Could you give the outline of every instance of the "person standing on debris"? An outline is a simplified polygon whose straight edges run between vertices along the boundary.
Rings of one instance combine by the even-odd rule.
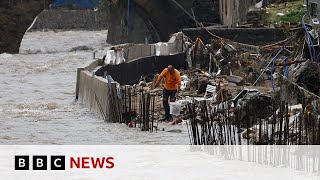
[[[177,70],[171,65],[170,65],[162,71],[152,88],[153,89],[159,86],[160,83],[163,78],[165,78],[165,80],[163,92],[163,104],[165,112],[165,116],[164,120],[169,120],[171,117],[170,112],[169,99],[170,97],[170,102],[174,102],[175,100],[175,98],[179,93],[180,88],[181,84],[181,79],[180,72]]]

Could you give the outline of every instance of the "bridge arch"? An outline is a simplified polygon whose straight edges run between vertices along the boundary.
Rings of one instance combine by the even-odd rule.
[[[0,53],[18,53],[21,41],[26,31],[33,21],[36,16],[44,9],[49,7],[53,0],[10,0],[8,1],[0,1]],[[184,27],[188,27],[194,25],[194,22],[180,9],[174,6],[171,0],[131,0],[133,9],[142,20],[149,31],[153,42],[162,41],[167,41],[171,35]],[[133,34],[122,34],[125,32],[118,30],[126,27],[119,27],[120,22],[116,20],[119,18],[119,13],[110,13],[110,20],[111,24],[109,25],[110,33],[109,37],[114,44],[125,42],[128,42],[128,37],[135,35]],[[123,16],[126,15],[127,0],[109,0],[109,1],[118,4],[113,11],[121,11]],[[201,1],[199,0],[175,0],[189,11],[193,6],[194,1]],[[203,1],[213,1],[211,0],[200,0]]]

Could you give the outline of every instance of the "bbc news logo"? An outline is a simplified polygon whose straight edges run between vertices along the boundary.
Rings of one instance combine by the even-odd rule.
[[[48,158],[47,156],[39,155],[40,156],[37,155],[33,156],[32,157],[32,170],[48,170]],[[54,156],[50,156],[50,164],[51,170],[65,170],[65,156],[56,156],[52,155]],[[15,170],[29,170],[30,166],[30,157],[28,156],[15,156]]]
[[[57,155],[48,156],[42,155],[26,156],[22,156],[18,155],[20,156],[15,156],[15,170],[30,170],[30,166],[32,166],[32,170],[66,170],[66,167],[69,167],[71,169],[113,169],[114,167],[114,158],[112,157],[70,157],[69,160],[69,166],[66,165],[66,158],[65,156]],[[50,169],[48,166],[50,163]],[[31,164],[31,160],[32,158],[32,162]]]

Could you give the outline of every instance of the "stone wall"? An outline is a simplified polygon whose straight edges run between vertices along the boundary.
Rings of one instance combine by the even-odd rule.
[[[185,27],[190,27],[190,25],[195,25],[194,21],[179,8],[170,1],[156,0],[132,0],[130,8],[131,12],[129,23],[127,19],[128,6],[127,1],[116,1],[118,2],[110,5],[110,22],[109,31],[110,35],[108,41],[111,44],[118,44],[130,42],[139,43],[143,43],[146,35],[149,41],[149,43],[153,43],[161,41],[166,41],[170,38],[171,34],[177,32],[181,29]],[[191,11],[193,0],[176,0],[181,6],[191,13]],[[127,26],[128,22],[131,28],[127,32]]]
[[[50,4],[51,0],[47,0],[45,1],[41,0],[15,1],[9,1],[1,0],[0,3],[0,54],[5,52],[10,53],[18,53],[19,51],[20,44],[27,28],[31,25],[35,17],[46,7]]]
[[[53,9],[46,9],[38,15],[37,19],[35,23],[32,28],[32,30],[53,29],[78,29],[93,30],[106,29],[108,28],[104,22],[106,22],[108,18],[104,17],[100,17],[99,15],[99,11],[89,10],[73,10]]]
[[[151,42],[165,41],[168,40],[171,34],[176,32],[186,24],[188,24],[190,19],[185,20],[184,16],[179,18],[177,15],[183,14],[166,1],[152,0],[132,0],[133,5],[132,12],[136,13],[141,19],[132,23],[137,26],[131,27],[133,30],[128,34],[126,30],[127,24],[126,11],[127,9],[125,3],[126,1],[115,1],[105,0],[106,4],[112,4],[120,2],[113,7],[113,12],[106,10],[100,14],[110,14],[113,16],[107,16],[108,20],[108,24],[110,32],[110,36],[114,37],[114,42],[111,44],[118,44],[122,42],[128,42],[145,43],[146,38]],[[52,0],[17,0],[15,1],[0,1],[0,53],[18,53],[21,41],[26,31],[40,12],[48,7]],[[176,0],[187,9],[190,10],[193,0]],[[137,19],[134,15],[130,18]]]
[[[246,22],[246,16],[248,11],[250,7],[256,3],[256,0],[219,0],[220,12],[221,23],[230,27],[235,27],[238,25],[240,25]]]
[[[203,24],[208,25],[212,24],[216,24],[220,23],[219,5],[219,1],[217,0],[194,0],[193,2],[193,6],[192,8],[194,12],[196,20],[203,23]]]
[[[247,15],[248,11],[250,8],[252,6],[256,4],[257,0],[240,0],[239,10],[240,14],[239,12],[240,18],[240,23],[239,23],[240,25],[246,23],[247,19]]]
[[[131,4],[131,9],[129,17],[128,17],[126,4],[124,4],[120,3],[114,4],[109,4],[108,8],[108,12],[109,32],[107,42],[111,44],[134,43],[146,43],[154,42],[159,40],[155,34],[154,30],[150,28],[152,25],[149,19],[141,15],[142,12],[139,11],[135,5],[136,4]]]

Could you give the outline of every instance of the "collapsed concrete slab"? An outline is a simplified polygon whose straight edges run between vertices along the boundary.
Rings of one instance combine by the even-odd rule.
[[[244,79],[242,77],[233,75],[229,75],[227,78],[227,81],[234,83],[238,85],[243,85],[244,83]]]

